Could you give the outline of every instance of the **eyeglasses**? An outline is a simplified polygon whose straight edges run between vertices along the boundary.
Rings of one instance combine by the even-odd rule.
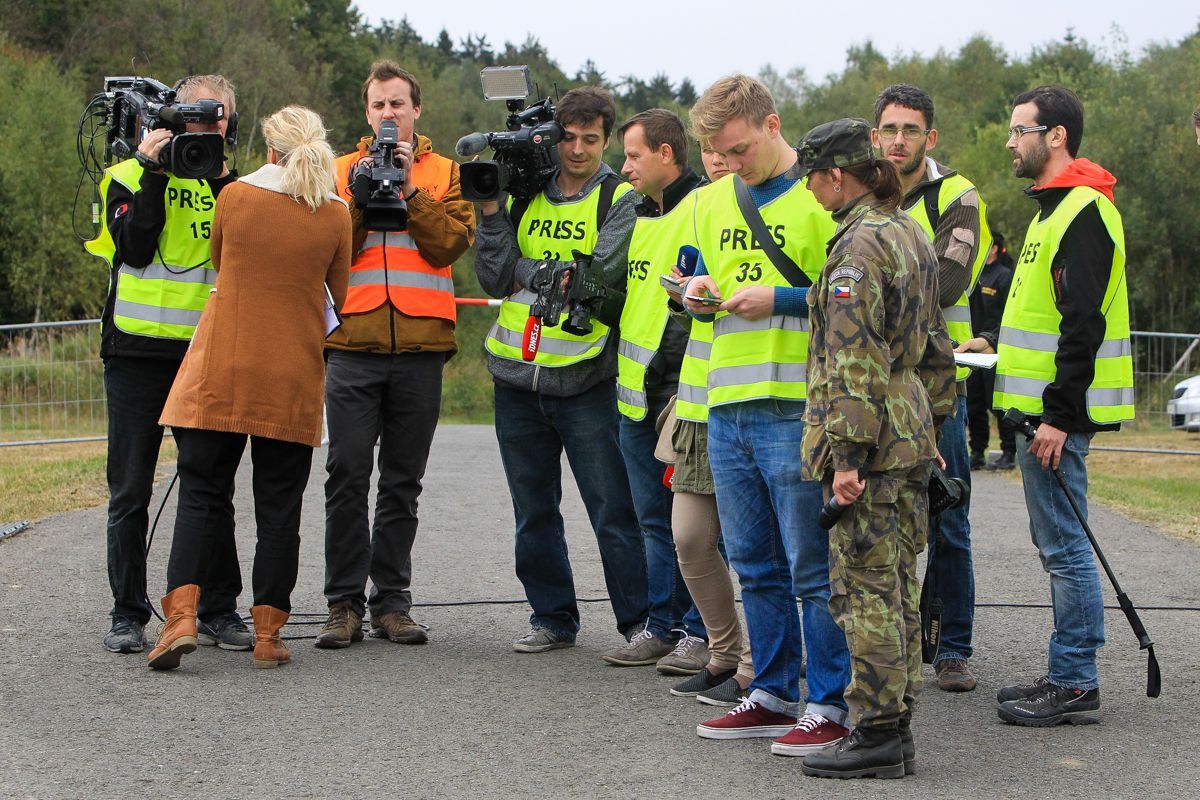
[[[922,129],[914,127],[909,127],[899,128],[892,126],[887,126],[878,129],[878,133],[881,140],[891,141],[895,139],[898,135],[902,135],[907,141],[915,141],[924,136],[928,135],[931,129]]]
[[[1015,140],[1019,141],[1024,134],[1030,133],[1043,132],[1049,129],[1047,125],[1026,126],[1018,125],[1009,129],[1008,136],[1008,140]]]

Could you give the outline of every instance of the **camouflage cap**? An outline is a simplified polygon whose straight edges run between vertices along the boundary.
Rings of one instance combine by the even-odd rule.
[[[863,118],[843,118],[816,126],[803,137],[796,149],[799,157],[798,167],[802,175],[817,170],[848,166],[873,160],[876,156],[870,137],[871,125]]]

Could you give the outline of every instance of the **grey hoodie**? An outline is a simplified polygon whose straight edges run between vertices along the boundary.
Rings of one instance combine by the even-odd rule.
[[[605,380],[614,381],[617,374],[616,355],[620,332],[614,328],[610,333],[599,356],[565,367],[548,367],[487,355],[488,368],[496,382],[514,388],[559,397],[578,395]],[[528,288],[536,270],[546,260],[527,258],[520,252],[515,232],[502,203],[501,212],[483,217],[477,230],[475,268],[482,289],[493,298],[504,298],[512,292],[514,284]],[[598,233],[593,255],[603,283],[610,288],[624,289],[627,276],[627,252],[636,219],[635,206],[639,195],[632,191],[614,199],[603,226]],[[542,191],[551,203],[564,203],[578,200],[594,189],[606,176],[615,174],[607,164],[602,163],[577,196],[564,197],[553,178]]]

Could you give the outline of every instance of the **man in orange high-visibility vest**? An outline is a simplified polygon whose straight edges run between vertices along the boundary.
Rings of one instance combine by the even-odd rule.
[[[355,250],[342,325],[327,341],[326,405],[329,440],[326,488],[326,595],[330,614],[315,643],[320,648],[342,648],[362,639],[361,623],[369,604],[372,635],[407,644],[425,643],[428,634],[410,616],[411,551],[417,528],[417,500],[439,414],[443,366],[457,350],[454,337],[455,309],[451,265],[473,242],[475,223],[473,205],[461,198],[458,164],[433,152],[431,140],[413,131],[421,112],[420,84],[412,74],[389,60],[374,63],[362,89],[366,117],[374,133],[337,162],[337,192],[351,204]],[[399,137],[394,160],[405,175],[401,190],[408,207],[405,231],[373,231],[364,227],[362,211],[354,207],[351,185],[384,121],[395,122]],[[373,525],[368,522],[368,497],[376,440],[379,444],[378,498]],[[373,586],[369,601],[365,592],[368,576]]]

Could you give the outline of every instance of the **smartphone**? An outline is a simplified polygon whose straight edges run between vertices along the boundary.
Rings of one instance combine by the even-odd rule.
[[[660,284],[670,293],[676,295],[680,295],[682,292],[682,286],[674,281],[672,278],[666,275],[659,275]]]
[[[684,295],[685,299],[694,301],[705,305],[718,306],[724,301],[722,299],[713,297],[703,297],[692,295]]]

